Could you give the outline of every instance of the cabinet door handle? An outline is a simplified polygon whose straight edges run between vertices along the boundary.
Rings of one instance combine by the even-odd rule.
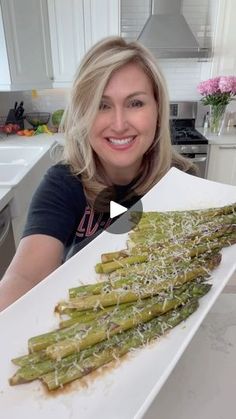
[[[234,146],[228,145],[230,146],[219,146],[219,149],[233,149],[231,150],[235,149],[234,150],[236,149],[236,145]]]
[[[191,158],[191,161],[195,163],[199,163],[204,162],[207,160],[207,157],[193,157],[195,158]]]

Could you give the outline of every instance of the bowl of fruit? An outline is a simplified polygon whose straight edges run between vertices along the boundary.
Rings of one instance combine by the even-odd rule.
[[[6,122],[7,120],[7,116],[1,116],[0,119],[0,133],[7,134],[5,135],[15,134],[20,130],[20,126],[18,124],[14,123]]]
[[[34,129],[36,129],[41,125],[46,125],[48,122],[50,118],[50,113],[44,112],[32,112],[30,113],[26,113],[25,117],[28,123],[32,125]]]

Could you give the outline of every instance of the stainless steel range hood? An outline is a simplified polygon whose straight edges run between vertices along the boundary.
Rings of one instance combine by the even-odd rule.
[[[139,41],[153,52],[157,57],[164,58],[207,58],[209,55],[209,49],[200,47],[197,40],[193,34],[183,15],[181,13],[181,0],[152,0],[152,13],[141,32],[138,38]]]

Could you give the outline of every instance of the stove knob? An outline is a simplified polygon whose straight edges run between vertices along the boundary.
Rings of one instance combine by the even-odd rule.
[[[186,146],[181,146],[180,150],[182,151],[180,152],[184,152],[188,149],[187,148]]]
[[[191,151],[196,152],[198,151],[198,146],[194,145],[191,146]]]

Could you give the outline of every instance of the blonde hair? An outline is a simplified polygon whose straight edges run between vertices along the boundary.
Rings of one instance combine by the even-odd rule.
[[[95,119],[104,90],[113,73],[128,63],[137,63],[148,76],[152,84],[158,111],[156,132],[152,144],[143,157],[143,161],[133,187],[137,195],[142,196],[150,189],[165,175],[173,164],[186,172],[192,166],[190,162],[172,151],[169,126],[169,100],[165,80],[154,57],[147,49],[137,42],[128,43],[120,37],[109,37],[99,42],[92,47],[85,56],[76,74],[72,88],[70,101],[64,115],[62,123],[66,141],[64,151],[64,162],[70,165],[72,172],[76,175],[80,175],[88,202],[93,205],[95,199],[99,192],[108,186],[108,181],[95,154],[88,141],[89,133]],[[99,166],[99,172],[95,171]]]

